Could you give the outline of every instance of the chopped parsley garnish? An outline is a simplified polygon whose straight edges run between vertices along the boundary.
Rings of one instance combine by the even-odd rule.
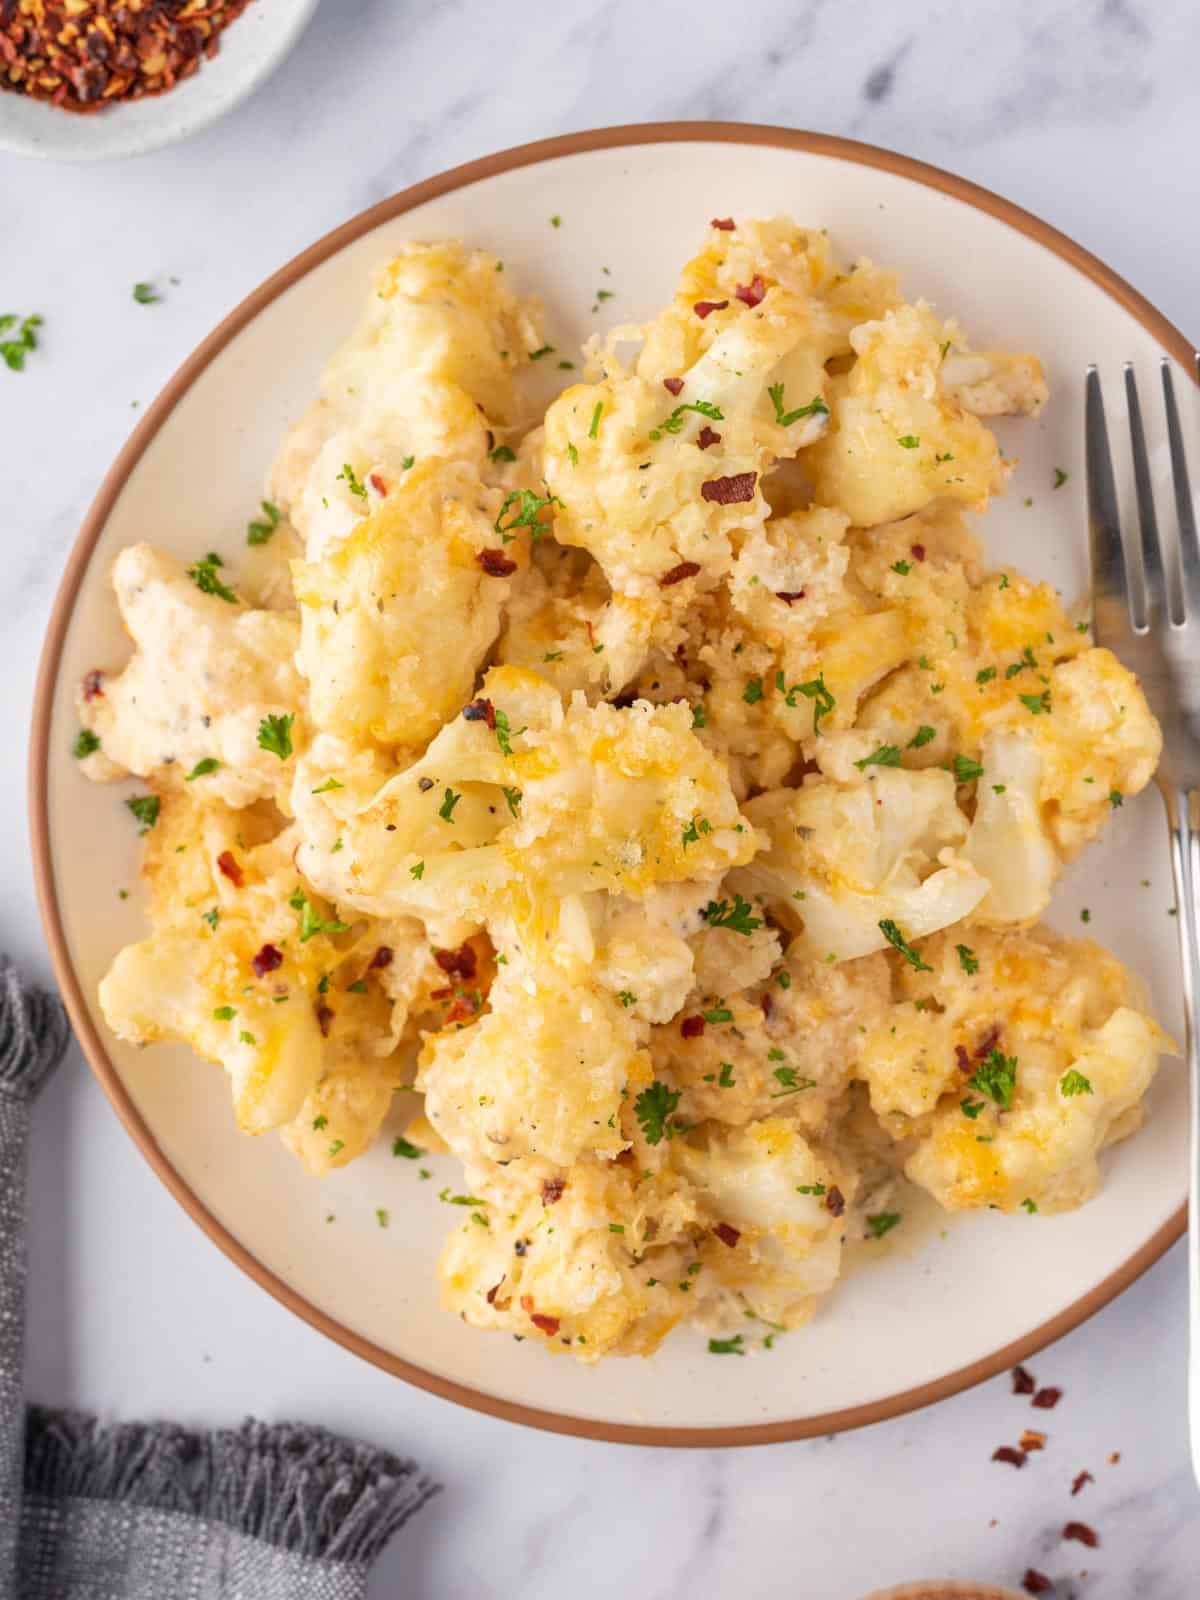
[[[517,528],[529,528],[534,543],[540,538],[542,530],[539,513],[552,506],[563,507],[563,501],[552,495],[542,497],[527,488],[508,492],[493,525],[504,544],[511,542]],[[516,508],[508,521],[504,520],[511,507]]]
[[[329,1159],[333,1159],[341,1152],[344,1147],[344,1140],[336,1139],[330,1143],[327,1154]]]
[[[543,657],[543,663],[547,664],[561,659],[564,653],[561,650],[546,652]]]
[[[236,1015],[236,1009],[228,1005],[224,1005],[213,1010],[213,1019],[221,1021],[232,1021]]]
[[[798,692],[814,702],[813,730],[814,736],[820,734],[820,725],[822,718],[832,712],[836,704],[835,698],[825,684],[822,673],[817,678],[806,683],[797,686]],[[793,690],[787,697],[789,705],[794,705]]]
[[[220,762],[214,758],[208,757],[200,760],[186,776],[185,781],[190,782],[219,770]]]
[[[860,771],[871,765],[891,767],[899,767],[901,763],[901,753],[899,747],[894,745],[882,745],[869,755],[853,763]]]
[[[1027,1197],[1020,1202],[1022,1207],[1028,1214],[1034,1214],[1038,1212],[1038,1204],[1031,1198]]]
[[[763,919],[753,917],[751,904],[735,893],[734,902],[732,906],[725,900],[709,901],[702,914],[703,918],[712,928],[726,928],[734,932],[748,936],[756,929],[763,926]]]
[[[722,1062],[717,1080],[719,1086],[723,1088],[734,1087],[736,1082],[733,1075],[734,1071],[733,1063],[727,1062]]]
[[[490,459],[494,462],[513,462],[517,459],[515,452],[507,445],[502,444],[495,447],[490,453]]]
[[[321,933],[333,933],[347,931],[348,925],[335,919],[324,920],[318,916],[307,896],[298,888],[289,899],[289,904],[300,913],[300,939],[302,943]]]
[[[331,776],[321,785],[311,790],[312,795],[316,795],[337,790],[344,787],[340,781]]]
[[[781,970],[775,976],[775,982],[781,989],[786,990],[790,988],[792,982],[790,973],[785,970]]]
[[[680,1091],[670,1089],[667,1084],[656,1079],[652,1084],[640,1093],[635,1100],[635,1115],[648,1144],[655,1145],[661,1142],[664,1136],[671,1137],[672,1131],[667,1120],[675,1110],[681,1097]]]
[[[693,730],[703,728],[707,726],[707,717],[703,706],[700,702],[692,706],[692,726]]]
[[[1054,470],[1054,477],[1053,488],[1056,490],[1062,487],[1069,479],[1069,473],[1060,468],[1056,467]]]
[[[892,919],[885,919],[877,923],[885,938],[916,971],[933,971],[932,967],[923,961],[920,955],[904,938],[897,924]]]
[[[920,443],[920,437],[910,434],[898,437],[897,442],[900,446],[906,449],[915,449],[919,447]]]
[[[449,787],[445,787],[443,800],[439,810],[439,818],[453,824],[453,812],[462,797],[462,793],[456,793]]]
[[[72,747],[72,753],[76,759],[83,759],[100,749],[100,740],[93,730],[87,729],[81,729]]]
[[[1018,661],[1009,665],[1005,672],[1005,678],[1010,679],[1026,669],[1033,670],[1037,668],[1038,663],[1030,646],[1025,646]]]
[[[328,1126],[328,1119],[324,1112],[313,1118],[311,1126],[314,1131],[321,1131]]]
[[[824,1184],[818,1183],[811,1184],[796,1185],[796,1192],[808,1195],[821,1196],[826,1193],[826,1188]]]
[[[1087,1077],[1076,1069],[1072,1068],[1061,1078],[1059,1086],[1061,1094],[1065,1097],[1071,1097],[1082,1094],[1094,1094],[1093,1086]]]
[[[659,440],[664,433],[675,435],[682,431],[685,420],[685,414],[689,412],[697,414],[714,421],[724,421],[724,414],[717,405],[701,400],[700,401],[680,403],[649,435],[650,440]]]
[[[733,1020],[733,1013],[729,1008],[723,1005],[718,1006],[701,1012],[705,1022],[712,1025],[722,1024]]]
[[[294,714],[289,713],[282,715],[269,714],[260,721],[257,736],[258,747],[276,755],[281,761],[290,757],[293,752],[291,730],[294,720]]]
[[[151,794],[126,799],[125,805],[141,825],[140,832],[144,834],[155,826],[159,817],[161,801],[159,796]]]
[[[281,511],[271,502],[265,499],[259,502],[265,520],[250,522],[247,526],[247,544],[253,546],[264,545],[270,540],[281,518]]]
[[[415,455],[409,455],[401,459],[401,465],[403,470],[410,470],[414,464],[415,460]]]
[[[782,382],[768,387],[768,394],[772,401],[775,411],[775,420],[778,425],[786,427],[803,418],[808,416],[829,414],[829,408],[821,396],[815,396],[809,404],[786,412],[784,405],[784,386]]]
[[[975,781],[981,777],[984,770],[982,765],[973,759],[957,753],[953,759],[953,769],[956,781],[960,784],[965,784]]]
[[[578,452],[576,447],[573,442],[568,442],[567,447],[567,452],[568,458],[572,466],[578,465]]]
[[[609,1222],[608,1227],[610,1232],[618,1234],[624,1234],[625,1228],[623,1224]]]
[[[389,1224],[389,1212],[384,1208],[376,1208],[375,1214],[379,1228],[387,1228]]]
[[[513,754],[511,740],[513,733],[506,713],[497,709],[494,714],[495,718],[495,731],[498,745],[503,755],[509,756]],[[526,728],[516,730],[517,734],[524,732]]]
[[[975,1120],[986,1105],[986,1101],[965,1099],[960,1102],[960,1108],[965,1116],[971,1120]]]
[[[187,574],[203,593],[217,596],[228,603],[238,604],[238,596],[218,577],[218,569],[224,565],[222,559],[216,552],[209,552],[205,557],[187,570]]]
[[[462,1206],[476,1207],[485,1206],[488,1202],[479,1198],[461,1194],[452,1196],[447,1186],[438,1195],[439,1200],[446,1203]]]
[[[537,361],[544,358],[548,354],[554,353],[555,347],[547,344],[536,350],[529,353],[529,357],[530,361]]]
[[[994,665],[977,671],[976,678],[977,685],[982,686],[997,677],[997,669]]]
[[[422,880],[425,866],[424,860],[410,867],[410,875],[416,880]]]
[[[936,730],[930,725],[920,725],[913,738],[909,742],[908,748],[921,748],[936,737]]]
[[[161,297],[150,282],[138,282],[133,286],[132,296],[137,303],[145,305],[158,302]]]
[[[550,221],[551,225],[556,229],[561,227],[562,220],[561,216],[556,214],[556,215],[551,216]]]
[[[588,430],[588,437],[594,440],[597,436],[599,423],[603,412],[603,402],[597,402],[593,411]]]
[[[347,993],[364,994],[368,993],[368,987],[365,980],[360,979],[348,985],[346,991]]]
[[[882,1237],[897,1225],[901,1220],[901,1214],[886,1212],[877,1214],[867,1215],[866,1221],[872,1237],[877,1239]]]
[[[345,481],[350,492],[354,495],[364,500],[368,499],[368,492],[365,486],[359,478],[351,464],[344,462],[342,470],[336,477],[336,481]]]
[[[628,1008],[637,1003],[637,996],[631,991],[624,989],[618,992],[618,1000],[623,1007]]]
[[[1114,789],[1109,792],[1109,799],[1110,805],[1114,810],[1123,805],[1124,798],[1121,791]]]
[[[978,971],[979,963],[972,949],[964,944],[957,944],[955,948],[962,968],[968,975],[972,975]]]
[[[250,1032],[246,1030],[239,1031],[239,1042],[255,1048],[257,1042],[256,1037]]]
[[[690,843],[698,842],[700,835],[711,833],[711,823],[704,817],[695,817],[682,832],[682,843],[685,850]]]
[[[202,918],[211,928],[215,930],[219,923],[220,917],[219,909],[214,907],[208,911],[202,914]]]
[[[1045,689],[1040,694],[1020,695],[1020,700],[1033,715],[1048,714],[1051,710],[1051,695],[1049,689]]]
[[[912,563],[901,559],[896,561],[891,565],[890,570],[900,576],[906,576],[912,571]]]
[[[424,1154],[422,1150],[400,1135],[393,1139],[392,1152],[393,1157],[402,1157],[408,1159],[417,1159]]]
[[[514,787],[501,786],[504,797],[512,816],[517,817],[518,809],[522,799],[522,791]]]
[[[763,682],[761,676],[755,676],[750,679],[747,684],[742,696],[743,701],[748,704],[755,704],[763,698]]]
[[[742,1356],[746,1353],[743,1347],[743,1337],[741,1333],[725,1339],[710,1338],[708,1342],[708,1351],[713,1354],[724,1355],[732,1354]]]
[[[772,1098],[779,1098],[817,1086],[815,1079],[798,1076],[797,1069],[787,1066],[774,1069],[773,1076],[781,1084],[781,1089],[772,1093]]]
[[[26,355],[38,347],[37,329],[43,325],[43,318],[36,313],[19,320],[16,314],[0,314],[0,336],[12,335],[8,337],[0,337],[0,357],[12,371],[24,371]]]
[[[1015,1086],[1018,1062],[1016,1057],[1007,1057],[994,1047],[968,1081],[970,1086],[991,1099],[1004,1110],[1010,1110]]]

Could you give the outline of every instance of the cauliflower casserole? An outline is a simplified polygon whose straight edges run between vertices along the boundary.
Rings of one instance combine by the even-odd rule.
[[[840,266],[823,231],[719,218],[660,315],[590,342],[579,369],[548,345],[539,305],[518,297],[496,258],[454,243],[410,244],[377,272],[360,327],[330,362],[313,405],[285,438],[241,555],[197,551],[190,566],[144,543],[119,554],[112,581],[133,652],[124,667],[90,672],[80,688],[78,757],[89,778],[143,780],[127,804],[143,830],[151,934],[118,954],[99,991],[107,1024],[124,1041],[182,1040],[227,1072],[239,1128],[279,1136],[315,1176],[362,1155],[404,1088],[424,1096],[398,1152],[450,1151],[463,1165],[439,1273],[445,1306],[479,1329],[505,1330],[584,1360],[652,1351],[676,1323],[698,1321],[733,1351],[804,1323],[838,1278],[845,1240],[887,1232],[917,1185],[948,1211],[1055,1212],[1079,1206],[1098,1188],[1102,1150],[1134,1130],[1165,1039],[1135,978],[1097,944],[1040,925],[1060,872],[1154,774],[1161,736],[1137,682],[1047,585],[988,563],[965,513],[983,511],[1011,472],[986,419],[1041,410],[1047,390],[1035,357],[981,350],[869,260]],[[574,376],[545,410],[531,396],[554,370]]]

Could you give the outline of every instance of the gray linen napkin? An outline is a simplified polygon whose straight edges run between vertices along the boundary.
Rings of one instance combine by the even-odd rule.
[[[104,1425],[85,1415],[24,1406],[22,1380],[25,1281],[26,1151],[32,1102],[63,1054],[71,1034],[59,1000],[23,982],[7,959],[0,957],[0,1600],[328,1600],[357,1600],[365,1594],[368,1567],[392,1535],[439,1489],[412,1462],[304,1424],[268,1425],[248,1419],[240,1428],[204,1433],[163,1422]]]

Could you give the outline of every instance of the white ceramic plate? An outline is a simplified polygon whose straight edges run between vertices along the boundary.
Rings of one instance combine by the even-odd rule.
[[[1187,1090],[1178,1064],[1166,1062],[1153,1089],[1148,1127],[1108,1157],[1104,1192],[1079,1213],[1058,1217],[911,1218],[844,1282],[810,1327],[745,1360],[713,1358],[699,1334],[677,1331],[651,1360],[613,1360],[589,1369],[512,1339],[473,1332],[437,1307],[434,1262],[452,1220],[436,1193],[458,1170],[444,1157],[427,1183],[382,1140],[370,1156],[317,1183],[271,1137],[252,1142],[235,1132],[224,1075],[180,1049],[130,1050],[109,1038],[93,1002],[96,984],[118,947],[142,935],[135,836],[118,790],[92,787],[74,770],[72,687],[88,668],[121,660],[124,646],[106,576],[116,551],[153,528],[156,540],[184,557],[216,546],[234,560],[281,430],[305,408],[326,358],[356,322],[371,268],[404,240],[452,235],[499,252],[515,281],[545,298],[552,340],[561,350],[607,322],[649,316],[670,294],[678,267],[703,239],[709,217],[786,214],[828,228],[843,255],[869,254],[900,268],[907,290],[959,315],[975,344],[1036,350],[1044,361],[1054,397],[1041,422],[1001,426],[1002,442],[1021,459],[1009,494],[985,520],[990,550],[1076,597],[1086,580],[1080,402],[1085,364],[1096,360],[1111,382],[1110,426],[1120,432],[1118,373],[1127,358],[1149,373],[1165,350],[1189,364],[1187,343],[1137,295],[1076,246],[994,196],[900,157],[817,136],[716,125],[678,125],[575,136],[477,162],[386,202],[319,243],[256,292],[194,354],[149,411],[104,483],[67,570],[46,646],[34,722],[33,833],[44,915],[62,986],[93,1067],[145,1154],[191,1213],[263,1285],[332,1336],[395,1372],[464,1403],[550,1428],[656,1443],[736,1443],[831,1431],[929,1402],[1022,1357],[1096,1309],[1154,1260],[1183,1228]],[[1085,906],[1093,933],[1148,978],[1159,1017],[1176,1034],[1180,1027],[1169,871],[1157,795],[1151,791],[1116,814],[1106,836],[1061,884],[1052,922],[1077,934]],[[1194,389],[1182,383],[1190,425],[1200,422]],[[1051,489],[1056,466],[1071,473],[1062,490]],[[379,1205],[392,1213],[387,1232],[374,1219]],[[592,313],[598,286],[615,296]]]
[[[279,66],[296,43],[315,10],[319,0],[255,0],[221,35],[217,56],[203,62],[198,71],[166,93],[117,104],[93,114],[69,113],[22,94],[0,91],[0,149],[30,156],[71,161],[91,161],[144,153],[182,139],[219,119],[257,88]]]

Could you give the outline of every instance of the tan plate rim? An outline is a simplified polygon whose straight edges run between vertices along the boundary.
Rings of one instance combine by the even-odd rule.
[[[83,576],[111,510],[140,458],[181,397],[214,358],[263,308],[312,269],[365,233],[431,199],[509,170],[592,150],[675,142],[714,142],[789,148],[880,169],[940,191],[1008,224],[1074,266],[1132,314],[1189,373],[1195,370],[1196,353],[1186,337],[1135,289],[1083,247],[1029,212],[965,179],[892,151],[830,135],[771,126],[701,121],[626,125],[565,135],[505,150],[434,176],[386,199],[333,230],[278,270],[236,307],[180,366],[156,398],[114,461],[88,510],[63,575],[48,625],[35,689],[29,751],[30,828],[36,890],[55,975],[84,1055],[129,1134],[171,1194],[226,1255],[278,1301],[328,1337],[367,1361],[444,1399],[513,1422],[567,1435],[638,1445],[712,1447],[773,1443],[825,1435],[888,1419],[949,1397],[1028,1358],[1099,1311],[1157,1261],[1187,1227],[1184,1205],[1138,1249],[1085,1295],[1021,1339],[933,1381],[866,1404],[795,1420],[724,1427],[645,1426],[597,1421],[510,1402],[429,1372],[367,1340],[320,1310],[257,1260],[209,1210],[171,1165],[120,1080],[93,1021],[67,951],[50,852],[48,814],[48,747],[52,705],[62,648]]]

